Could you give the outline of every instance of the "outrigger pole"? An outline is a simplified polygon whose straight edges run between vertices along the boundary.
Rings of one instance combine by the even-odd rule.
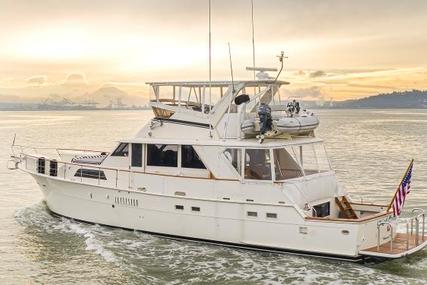
[[[209,25],[209,135],[211,138],[213,137],[212,132],[211,113],[212,107],[212,59],[212,45],[211,26],[211,0],[209,0],[208,3],[208,10],[209,15],[208,20],[209,22],[208,27]]]
[[[396,199],[397,194],[399,191],[401,184],[402,186],[403,181],[407,175],[410,169],[414,162],[414,159],[412,159],[403,176],[400,183],[399,184],[389,205],[386,211],[387,213],[390,210],[393,204],[395,197]]]
[[[209,111],[211,111],[211,104],[212,106],[211,97],[212,79],[212,58],[211,60],[212,54],[212,50],[211,43],[212,45],[211,36],[211,0],[209,0]]]
[[[256,72],[255,67],[256,69],[255,52],[255,44],[254,27],[254,0],[251,0],[251,15],[252,33],[252,56],[253,70],[253,80],[256,80]]]

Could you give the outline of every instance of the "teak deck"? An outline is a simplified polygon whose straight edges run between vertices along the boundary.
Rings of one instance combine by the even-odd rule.
[[[399,254],[412,249],[416,247],[417,246],[415,242],[416,240],[416,236],[414,233],[413,235],[409,234],[410,235],[403,233],[397,233],[397,234],[394,240],[393,238],[392,250],[390,250],[390,241],[386,243],[381,245],[378,250],[377,246],[367,249],[363,250],[365,251],[382,253],[389,254]],[[422,242],[423,244],[423,239],[422,235],[419,235],[418,242],[419,246]],[[407,238],[409,235],[409,247],[407,247]]]

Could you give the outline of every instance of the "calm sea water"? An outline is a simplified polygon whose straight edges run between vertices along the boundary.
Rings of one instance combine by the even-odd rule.
[[[8,171],[5,166],[10,150],[13,134],[17,133],[17,143],[53,147],[111,149],[117,140],[132,136],[152,116],[150,111],[100,112],[0,112],[0,284],[65,284],[69,283],[92,284],[347,284],[427,284],[427,250],[409,258],[377,264],[367,264],[363,265],[286,255],[269,254],[180,241],[174,241],[141,233],[86,224],[51,216],[42,201],[42,196],[36,184],[29,176],[17,171]],[[415,159],[413,189],[406,206],[427,209],[427,110],[323,110],[318,112],[322,123],[316,135],[326,140],[326,146],[339,180],[354,197],[362,197],[366,201],[389,202],[411,158]]]

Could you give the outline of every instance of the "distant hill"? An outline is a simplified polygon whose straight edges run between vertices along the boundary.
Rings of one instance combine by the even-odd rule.
[[[385,94],[381,94],[364,98],[339,102],[333,102],[331,106],[327,106],[334,108],[427,108],[427,91],[413,90],[412,91],[396,92]]]

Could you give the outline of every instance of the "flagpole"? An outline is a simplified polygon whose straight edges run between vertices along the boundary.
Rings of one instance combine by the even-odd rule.
[[[402,178],[400,183],[397,188],[391,201],[389,204],[388,208],[387,208],[386,212],[390,212],[389,211],[391,208],[395,198],[396,198],[396,196],[399,190],[401,185],[402,185],[403,181],[407,175],[410,169],[414,162],[414,159],[412,159],[408,167],[407,168],[407,169]]]

